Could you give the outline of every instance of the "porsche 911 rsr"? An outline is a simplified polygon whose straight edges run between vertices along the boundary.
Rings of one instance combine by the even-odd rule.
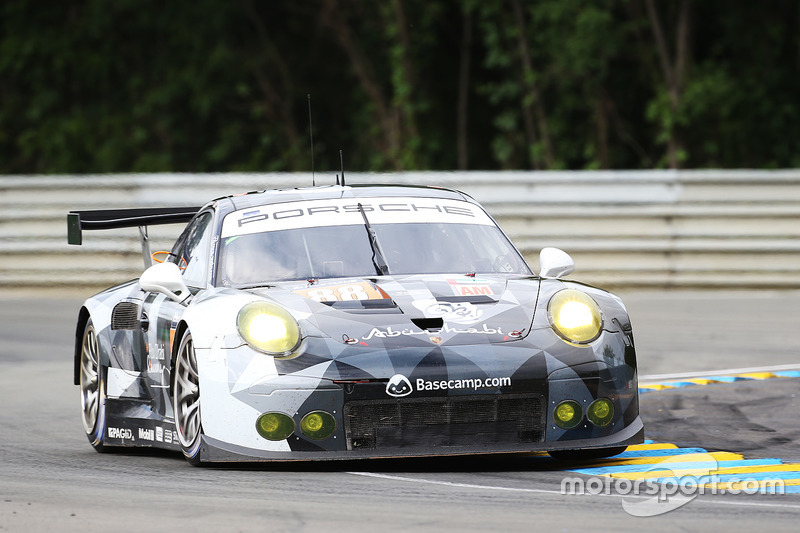
[[[86,300],[78,313],[74,382],[80,386],[83,427],[90,442],[99,452],[110,447],[144,446],[180,450],[190,462],[311,460],[471,454],[548,452],[557,457],[608,456],[644,439],[638,408],[636,359],[630,320],[621,299],[605,291],[563,279],[575,267],[569,255],[547,247],[540,254],[540,271],[536,275],[485,210],[464,193],[438,188],[393,186],[333,186],[259,192],[216,199],[203,207],[71,212],[68,216],[69,242],[80,245],[83,230],[141,226],[146,258],[149,254],[146,225],[181,222],[189,223],[163,261],[147,268],[140,278],[106,290]]]

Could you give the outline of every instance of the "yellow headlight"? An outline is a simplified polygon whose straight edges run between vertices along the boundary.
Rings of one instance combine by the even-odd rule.
[[[301,340],[300,329],[294,317],[281,307],[275,304],[261,301],[251,303],[242,308],[237,317],[237,325],[241,336],[250,345],[260,351],[277,356],[288,356],[297,348]]]
[[[582,419],[582,411],[581,407],[576,401],[570,400],[566,400],[557,405],[553,414],[555,424],[563,429],[571,429],[579,425]]]
[[[589,407],[587,414],[588,419],[596,426],[601,427],[608,425],[614,417],[614,409],[613,402],[606,398],[601,398],[594,401]]]
[[[336,419],[330,414],[323,411],[316,411],[307,414],[303,417],[300,424],[301,430],[308,437],[315,440],[321,440],[326,438],[333,434],[336,429]]]
[[[577,343],[586,343],[590,342],[598,337],[602,328],[602,314],[599,307],[595,301],[585,293],[574,289],[566,289],[557,293],[551,298],[548,309],[548,316],[552,327],[561,337],[570,342]]]
[[[293,419],[289,416],[283,413],[277,412],[271,412],[260,415],[256,422],[256,429],[259,434],[266,439],[273,441],[279,441],[287,438],[295,431],[295,424]]]

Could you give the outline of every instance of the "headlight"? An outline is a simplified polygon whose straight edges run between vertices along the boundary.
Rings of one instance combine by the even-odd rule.
[[[555,409],[553,415],[555,424],[563,429],[571,429],[579,425],[582,420],[582,410],[580,404],[573,400],[567,400],[560,403]]]
[[[281,307],[269,302],[261,301],[251,303],[243,307],[237,316],[237,326],[240,334],[247,343],[258,350],[274,356],[289,356],[299,346],[301,339],[300,329],[294,317]]]
[[[606,398],[600,398],[591,403],[587,412],[587,417],[595,426],[604,427],[610,423],[614,416],[614,409],[613,402]]]
[[[548,315],[551,326],[561,337],[570,342],[582,344],[590,342],[598,337],[602,328],[602,314],[599,307],[595,301],[585,293],[574,289],[566,289],[557,293],[551,298],[548,308]]]
[[[333,434],[336,429],[336,422],[334,417],[329,413],[322,411],[315,411],[305,415],[300,422],[300,427],[303,434],[314,440],[321,440],[326,438]]]
[[[260,415],[256,422],[256,430],[262,437],[271,441],[279,441],[287,438],[295,431],[295,424],[293,419],[289,416],[283,413],[277,412],[270,412]]]

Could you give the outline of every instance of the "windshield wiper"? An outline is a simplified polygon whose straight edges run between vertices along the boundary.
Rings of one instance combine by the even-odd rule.
[[[373,252],[372,261],[379,275],[389,275],[389,269],[378,241],[377,236],[369,221],[361,203],[358,203],[357,206],[364,220],[366,230],[367,230],[369,241]]]

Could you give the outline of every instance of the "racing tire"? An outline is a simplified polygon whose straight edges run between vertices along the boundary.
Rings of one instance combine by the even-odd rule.
[[[198,366],[191,333],[187,330],[181,339],[174,366],[173,403],[176,430],[183,453],[188,462],[194,466],[199,466],[201,462],[201,455],[200,451],[203,432],[201,422],[200,389]]]
[[[103,442],[105,427],[105,414],[106,386],[104,374],[104,370],[100,364],[100,355],[97,337],[92,321],[90,318],[85,326],[81,344],[79,367],[79,384],[81,396],[81,416],[86,436],[95,450],[101,453],[107,451]]]
[[[576,450],[553,450],[546,452],[555,459],[569,461],[579,461],[606,458],[620,454],[626,450],[628,446],[621,446],[617,447]]]

